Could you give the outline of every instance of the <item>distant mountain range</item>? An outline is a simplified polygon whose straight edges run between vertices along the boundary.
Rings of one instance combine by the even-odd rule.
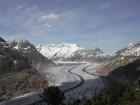
[[[91,62],[100,62],[107,61],[109,57],[109,56],[103,54],[102,50],[98,49],[100,48],[91,49],[83,48],[79,46],[76,44],[62,43],[64,44],[40,44],[36,45],[37,50],[41,53],[48,58],[52,60],[59,61],[77,61],[84,62],[82,61],[88,62],[86,61]]]
[[[69,57],[76,51],[80,49],[82,49],[76,44],[72,44],[64,43],[62,44],[47,44],[49,45],[45,44],[40,44],[36,45],[37,50],[45,56],[49,58],[50,59],[56,60],[61,59],[65,59]]]
[[[105,62],[112,66],[114,66],[110,68],[115,68],[122,65],[128,64],[128,63],[133,61],[140,57],[140,42],[139,42],[132,44],[131,42],[128,46],[117,51],[114,54],[110,55],[105,55],[101,49],[97,48],[90,49],[81,47],[76,44],[62,43],[64,44],[39,44],[35,46],[38,51],[43,55],[49,59],[55,61],[75,61],[96,62]]]

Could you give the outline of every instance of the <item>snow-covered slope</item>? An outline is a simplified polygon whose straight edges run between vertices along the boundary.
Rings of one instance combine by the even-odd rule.
[[[59,45],[55,44],[43,45],[40,44],[36,46],[37,50],[45,56],[52,60],[67,61],[101,61],[105,59],[107,57],[105,56],[104,56],[103,52],[98,48],[93,49],[89,49],[83,48],[77,45],[78,44],[72,44],[65,43],[61,44],[57,44]]]
[[[140,57],[140,42],[138,42],[133,44],[131,43],[126,47],[117,51],[112,57],[112,62],[116,63],[118,65],[122,65],[127,64],[131,62],[132,62]]]
[[[40,44],[36,46],[37,50],[45,56],[51,59],[64,58],[70,57],[72,53],[73,53],[79,49],[81,49],[77,44],[73,44],[64,43],[62,44],[55,45],[55,44],[44,45],[46,44],[42,45]]]
[[[136,43],[130,43],[127,47],[120,50],[115,53],[115,55],[129,56],[140,56],[140,42]]]

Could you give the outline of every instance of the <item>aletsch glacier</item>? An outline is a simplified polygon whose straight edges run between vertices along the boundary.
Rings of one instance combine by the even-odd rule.
[[[104,54],[99,48],[92,49],[88,49],[80,47],[76,44],[72,44],[64,43],[58,45],[54,44],[44,45],[40,44],[35,46],[38,51],[43,55],[48,58],[54,61],[58,61],[58,64],[61,60],[61,65],[56,66],[52,66],[46,69],[41,70],[41,72],[44,76],[47,81],[48,79],[48,85],[51,86],[58,86],[65,94],[66,98],[66,102],[72,101],[78,99],[83,99],[81,98],[87,99],[102,92],[107,86],[109,84],[107,84],[98,76],[99,74],[95,71],[101,66],[108,61],[109,56]],[[138,56],[140,55],[139,51],[140,45],[139,41],[138,43],[129,45],[129,46],[116,52],[116,53],[110,56],[114,58],[114,62],[119,59],[119,61],[123,60],[126,57],[134,55],[134,56]],[[27,41],[23,40],[16,40],[23,46],[24,46],[23,52],[31,48],[30,43],[28,43],[27,49],[26,47]],[[13,48],[17,50],[21,50],[20,46],[18,44],[13,47]],[[28,95],[26,95],[22,97],[28,97]],[[67,63],[70,62],[70,61],[75,63]],[[36,92],[35,96],[38,94]],[[62,62],[66,62],[62,64]],[[33,91],[33,95],[34,97],[34,93]]]

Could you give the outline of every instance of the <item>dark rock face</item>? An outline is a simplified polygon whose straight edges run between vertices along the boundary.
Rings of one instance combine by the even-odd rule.
[[[108,76],[107,77],[112,79],[113,80],[118,82],[122,84],[130,84],[138,80],[140,80],[140,59],[137,60],[124,66],[122,66],[110,72]]]
[[[2,38],[0,37],[0,42],[7,42]]]
[[[14,65],[12,59],[11,60],[8,56],[0,55],[0,75],[4,75],[3,74],[16,70],[14,68]],[[9,70],[10,70],[10,71],[9,72]]]

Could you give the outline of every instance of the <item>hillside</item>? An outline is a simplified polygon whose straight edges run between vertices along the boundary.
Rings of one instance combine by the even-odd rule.
[[[16,39],[12,41],[9,41],[8,44],[9,44],[11,48],[18,50],[19,52],[23,54],[23,56],[27,58],[29,62],[31,62],[34,67],[38,67],[36,66],[41,65],[47,66],[55,64],[54,63],[48,59],[40,53],[39,53],[33,44],[28,41],[24,39]]]
[[[140,42],[139,42],[132,44],[131,42],[128,46],[117,51],[111,56],[110,61],[111,62],[109,62],[101,68],[98,70],[98,74],[99,73],[102,75],[106,75],[111,71],[121,66],[123,66],[132,62],[135,61],[135,60],[140,58]]]
[[[107,77],[122,84],[130,84],[138,80],[140,80],[140,59],[137,59],[137,60],[124,66],[121,66],[114,70],[109,73]]]
[[[14,48],[4,40],[5,39],[0,38],[0,84],[0,101],[3,101],[8,100],[13,97],[21,95],[25,93],[31,92],[33,88],[34,90],[34,84],[36,84],[36,82],[43,79],[43,78],[40,74],[32,65],[31,59],[28,58],[24,55],[25,53]]]

